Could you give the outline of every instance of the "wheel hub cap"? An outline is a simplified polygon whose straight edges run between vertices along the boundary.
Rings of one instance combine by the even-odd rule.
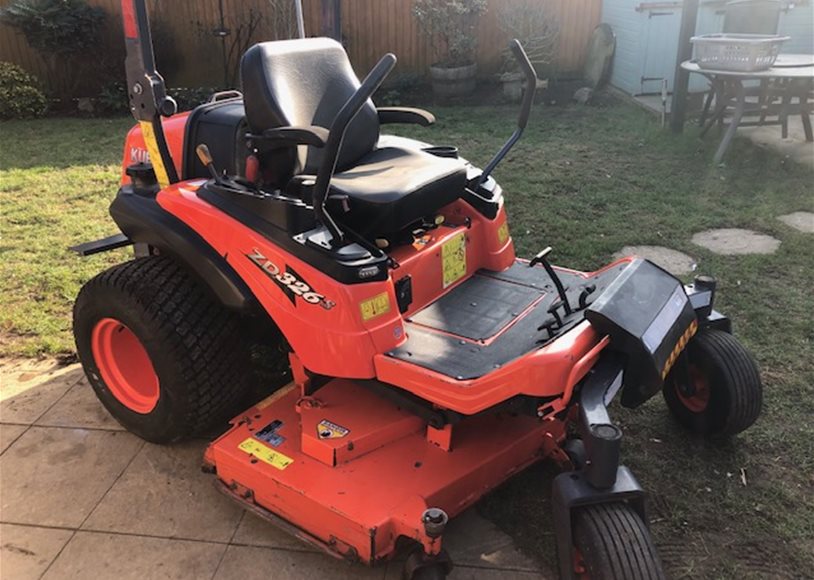
[[[92,332],[91,345],[94,358],[102,378],[114,397],[124,406],[136,413],[147,414],[155,408],[159,398],[159,380],[146,349],[136,335],[124,324],[114,318],[104,318],[97,323]]]

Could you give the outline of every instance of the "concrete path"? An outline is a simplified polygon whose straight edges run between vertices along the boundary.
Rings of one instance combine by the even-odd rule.
[[[789,117],[789,133],[786,139],[782,139],[781,128],[777,126],[765,126],[738,128],[738,134],[750,139],[755,146],[772,149],[795,162],[808,167],[814,170],[814,143],[806,142],[802,122],[799,116]]]
[[[200,472],[200,460],[206,441],[200,440],[172,446],[151,445],[124,431],[99,404],[78,365],[63,367],[52,361],[0,360],[0,578],[12,580],[44,579],[107,578],[143,580],[152,578],[233,580],[360,579],[399,580],[402,562],[398,560],[372,569],[349,565],[313,550],[237,506],[213,488],[211,477]],[[445,543],[456,564],[451,580],[481,580],[554,578],[514,548],[511,538],[471,510],[452,522]]]

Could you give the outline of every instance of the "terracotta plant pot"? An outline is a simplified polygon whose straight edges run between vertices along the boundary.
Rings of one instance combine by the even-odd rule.
[[[434,65],[430,67],[430,73],[434,94],[440,97],[456,97],[469,95],[475,90],[476,80],[477,64],[473,64],[456,67],[444,67]]]

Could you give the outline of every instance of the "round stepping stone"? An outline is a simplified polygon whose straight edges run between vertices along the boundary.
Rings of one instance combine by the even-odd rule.
[[[814,233],[814,213],[802,211],[795,212],[778,217],[779,220],[787,225],[804,233]]]
[[[726,255],[771,254],[777,251],[781,242],[773,237],[750,230],[734,228],[726,228],[703,231],[692,236],[692,242],[717,254]]]
[[[681,252],[666,247],[656,246],[625,246],[618,252],[614,254],[614,258],[617,259],[628,256],[635,255],[649,260],[671,273],[675,275],[680,275],[689,273],[695,270],[696,266],[695,260],[691,257]]]

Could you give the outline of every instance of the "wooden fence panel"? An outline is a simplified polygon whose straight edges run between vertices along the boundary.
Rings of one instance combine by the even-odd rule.
[[[224,78],[223,45],[213,32],[220,27],[220,5],[223,9],[225,27],[231,32],[226,41],[229,84],[234,84],[239,51],[252,42],[277,38],[280,34],[280,26],[271,10],[271,5],[290,6],[285,0],[147,0],[155,27],[157,61],[171,86],[221,86]],[[342,0],[342,33],[352,62],[360,75],[364,75],[385,52],[394,52],[400,60],[395,74],[425,75],[434,58],[429,42],[421,33],[412,14],[412,0]],[[602,0],[540,0],[558,23],[560,31],[556,69],[566,73],[578,71],[582,66],[591,32],[600,21]],[[52,71],[37,52],[29,47],[23,36],[7,26],[0,25],[0,59],[16,63],[33,73],[54,89],[66,86],[68,71]],[[509,38],[499,25],[498,6],[519,0],[490,0],[487,11],[481,18],[478,28],[478,60],[480,74],[486,75],[499,70]],[[109,15],[101,55],[111,59],[124,58],[120,18],[120,0],[88,0],[90,4],[104,8]],[[322,0],[303,0],[306,31],[309,36],[319,35],[322,28]],[[249,28],[253,28],[252,39],[245,38]],[[11,0],[0,0],[1,7]]]

